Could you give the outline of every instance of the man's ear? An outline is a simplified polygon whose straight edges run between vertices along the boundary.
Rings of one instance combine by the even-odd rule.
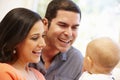
[[[43,18],[42,21],[44,25],[44,28],[45,32],[48,31],[48,20],[45,18]]]
[[[42,20],[44,25],[48,25],[48,19],[47,18],[43,18]]]

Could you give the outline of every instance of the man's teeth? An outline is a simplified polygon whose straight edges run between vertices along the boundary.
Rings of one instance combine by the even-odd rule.
[[[65,43],[69,43],[71,41],[68,41],[60,40]]]

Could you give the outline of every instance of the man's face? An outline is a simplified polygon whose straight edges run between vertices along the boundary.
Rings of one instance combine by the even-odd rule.
[[[69,49],[69,48],[75,40],[77,36],[77,33],[79,25],[80,19],[80,15],[79,13],[71,12],[72,11],[59,10],[57,13],[56,17],[52,19],[51,23],[47,32],[46,42],[48,46],[55,50],[57,50],[63,52]]]

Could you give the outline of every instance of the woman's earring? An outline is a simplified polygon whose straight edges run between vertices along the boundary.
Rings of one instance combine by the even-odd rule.
[[[14,54],[16,54],[16,50],[14,48],[13,53]]]

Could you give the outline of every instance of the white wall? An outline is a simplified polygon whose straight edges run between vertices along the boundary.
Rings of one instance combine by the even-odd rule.
[[[34,3],[37,3],[38,0],[0,0],[0,21],[1,21],[8,11],[9,11],[14,8],[19,7],[24,7],[35,11],[36,8],[34,8],[38,5]]]

